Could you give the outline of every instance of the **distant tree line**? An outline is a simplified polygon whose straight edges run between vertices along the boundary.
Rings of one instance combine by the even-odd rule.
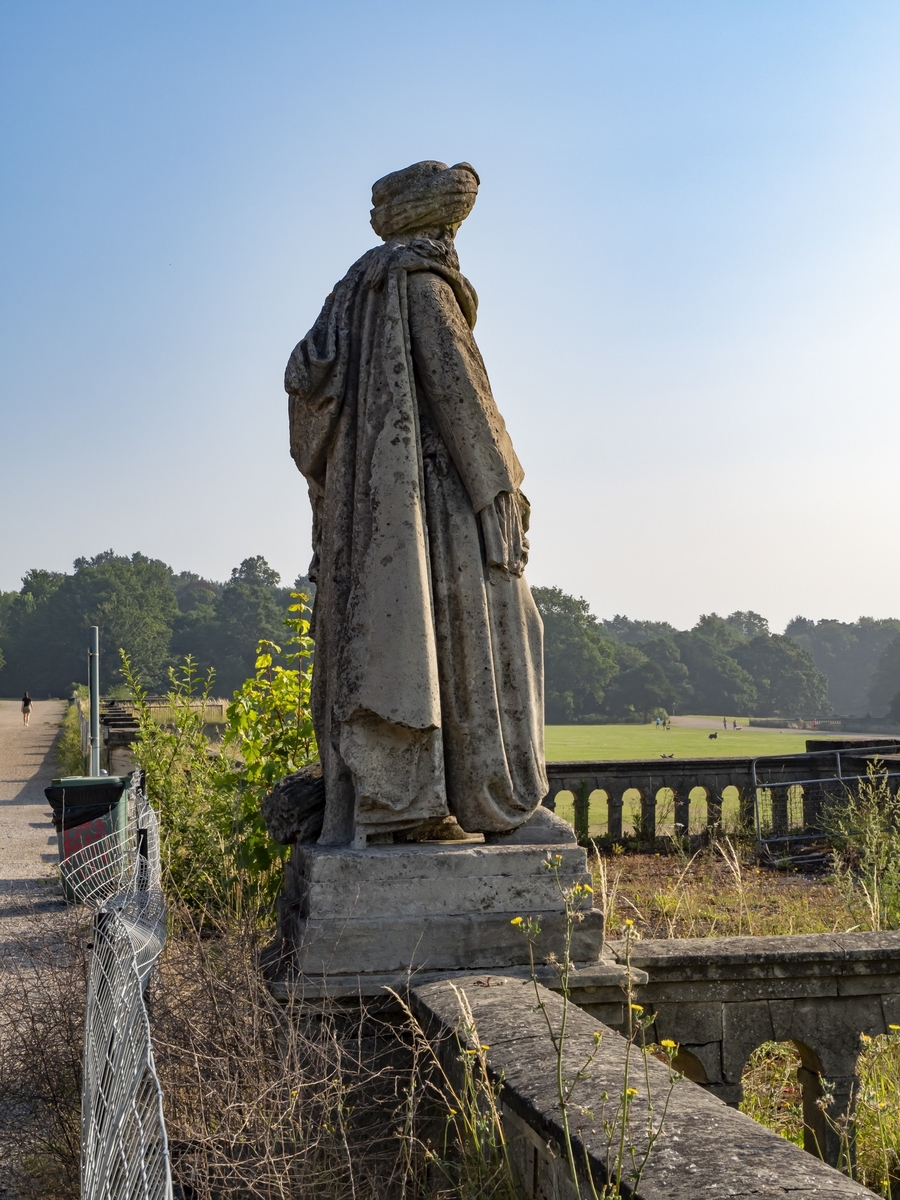
[[[658,712],[780,716],[889,715],[900,723],[900,620],[812,621],[797,616],[782,635],[772,633],[764,617],[752,612],[704,615],[691,630],[679,630],[667,623],[595,617],[586,602],[551,586],[532,589],[545,624],[546,717],[550,723],[645,720]],[[315,592],[305,576],[287,588],[261,555],[244,559],[225,582],[211,581],[191,572],[176,573],[163,562],[138,553],[128,557],[109,551],[74,562],[72,573],[30,570],[18,592],[0,593],[0,694],[66,695],[73,684],[86,680],[87,630],[94,623],[100,627],[104,687],[121,684],[118,650],[124,648],[142,681],[153,691],[166,688],[168,667],[190,654],[202,670],[216,670],[215,691],[227,697],[253,673],[256,643],[261,637],[281,642],[290,591]]]
[[[842,715],[887,715],[900,723],[900,620],[875,621],[865,617],[852,624],[794,618],[783,635],[771,633],[766,619],[753,611],[704,615],[691,630],[679,630],[665,622],[636,621],[620,615],[605,621],[592,614],[587,602],[551,586],[532,589],[545,626],[546,716],[548,723],[607,721],[645,721],[658,712],[737,715],[822,717],[835,711]]]
[[[35,569],[26,573],[19,592],[0,593],[0,694],[14,695],[27,688],[34,696],[64,696],[74,683],[86,680],[87,631],[91,625],[99,626],[103,685],[107,689],[121,683],[119,648],[125,648],[140,679],[153,691],[166,688],[168,667],[190,653],[202,671],[215,668],[215,692],[228,696],[253,673],[257,640],[264,637],[280,643],[285,635],[284,618],[292,589],[311,593],[310,581],[299,577],[292,588],[282,587],[279,576],[260,555],[243,560],[225,583],[208,580],[191,572],[176,573],[163,562],[138,553],[128,557],[109,551],[75,561],[72,574]]]

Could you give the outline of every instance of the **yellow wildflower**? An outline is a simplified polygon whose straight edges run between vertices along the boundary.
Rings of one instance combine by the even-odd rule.
[[[900,1031],[900,1025],[896,1024],[889,1024],[888,1026],[889,1030],[896,1031]]]
[[[640,1015],[644,1010],[643,1006],[633,1003],[630,1006],[632,1011]]]
[[[674,1040],[670,1039],[663,1039],[660,1044],[663,1048],[668,1049],[673,1049],[677,1048],[677,1044]]]
[[[631,1087],[626,1089],[625,1095],[629,1097],[636,1096],[638,1093],[637,1088]]]
[[[521,926],[523,923],[523,916],[518,916],[512,919],[511,919],[510,923],[515,926]]]

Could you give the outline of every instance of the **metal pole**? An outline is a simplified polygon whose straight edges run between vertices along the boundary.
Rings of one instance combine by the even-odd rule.
[[[90,714],[90,776],[100,776],[99,694],[99,627],[93,626],[90,630],[89,670]]]

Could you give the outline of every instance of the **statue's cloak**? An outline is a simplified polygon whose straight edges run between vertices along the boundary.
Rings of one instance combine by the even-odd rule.
[[[527,555],[527,502],[518,490],[524,475],[493,397],[473,334],[478,297],[460,273],[453,246],[421,237],[393,240],[363,255],[334,289],[311,331],[296,347],[287,366],[292,456],[308,482],[313,512],[314,559],[309,573],[317,582],[312,629],[316,644],[312,708],[328,798],[321,844],[363,843],[367,834],[407,829],[450,813],[469,831],[505,831],[520,825],[548,791],[543,756],[542,626],[522,572]]]

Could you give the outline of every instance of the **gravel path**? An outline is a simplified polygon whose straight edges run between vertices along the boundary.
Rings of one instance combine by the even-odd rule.
[[[18,701],[0,701],[0,942],[5,941],[26,912],[62,908],[62,900],[55,867],[57,861],[56,836],[49,818],[49,808],[43,790],[60,771],[53,751],[66,705],[61,701],[36,701],[28,728],[24,727]]]
[[[56,1090],[42,1073],[47,1045],[55,1071],[70,1072],[71,1064],[59,1048],[59,1031],[83,1020],[83,987],[73,947],[83,945],[87,935],[72,926],[79,917],[66,909],[58,880],[56,840],[43,790],[59,771],[53,751],[66,705],[59,701],[36,702],[27,729],[23,724],[19,701],[0,701],[0,1200],[14,1200],[22,1194],[23,1163],[41,1162],[46,1156],[46,1139],[56,1128],[47,1116],[46,1096]],[[71,1011],[74,1019],[66,1024],[65,1014]],[[73,983],[79,994],[71,995]]]

